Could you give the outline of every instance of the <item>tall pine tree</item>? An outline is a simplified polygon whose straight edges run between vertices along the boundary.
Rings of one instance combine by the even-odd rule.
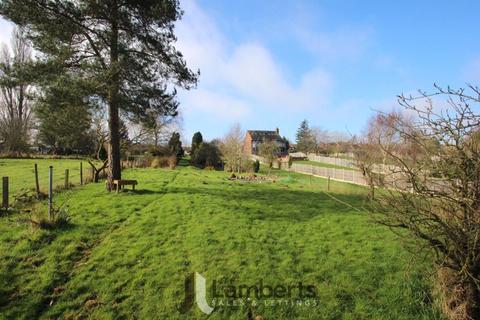
[[[191,147],[191,155],[193,156],[195,152],[199,147],[202,143],[203,141],[203,137],[201,133],[202,132],[195,132],[192,138]]]
[[[120,110],[136,119],[140,120],[148,114],[148,110],[155,109],[168,114],[176,114],[177,104],[171,99],[176,93],[169,84],[189,89],[195,85],[199,72],[195,73],[188,69],[182,55],[174,46],[176,39],[174,32],[174,23],[181,18],[182,13],[177,0],[99,0],[95,1],[85,0],[70,1],[46,0],[5,0],[0,2],[0,14],[23,28],[36,49],[42,53],[40,62],[48,66],[59,65],[78,76],[89,80],[95,84],[92,96],[98,97],[108,106],[109,126],[109,179],[121,179],[120,154]]]
[[[306,119],[301,122],[300,126],[297,131],[296,136],[297,150],[306,153],[314,151],[315,147],[315,143],[313,137],[311,129],[310,130],[308,122]]]
[[[47,86],[43,87],[43,90],[37,99],[34,107],[34,111],[38,124],[37,129],[38,133],[37,138],[40,143],[49,147],[56,153],[75,153],[88,154],[92,152],[94,148],[94,139],[91,131],[92,117],[90,110],[96,107],[91,103],[83,99],[86,89],[82,84],[77,82],[67,75],[58,78],[58,81],[53,81]]]
[[[177,163],[183,156],[184,152],[180,138],[180,133],[174,131],[168,143],[168,146],[173,155],[175,155],[177,159]]]

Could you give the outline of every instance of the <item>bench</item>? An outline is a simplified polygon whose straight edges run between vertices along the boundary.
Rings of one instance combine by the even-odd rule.
[[[138,184],[137,180],[113,180],[113,184],[114,186],[115,184],[117,193],[118,193],[121,188],[122,190],[122,186],[130,185],[132,186],[132,190],[135,190],[135,186]]]

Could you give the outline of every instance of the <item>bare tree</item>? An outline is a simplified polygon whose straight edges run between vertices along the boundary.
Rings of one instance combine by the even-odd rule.
[[[6,152],[18,153],[24,151],[28,148],[31,114],[31,95],[32,87],[23,78],[21,70],[24,66],[32,61],[32,51],[29,45],[19,29],[15,29],[12,37],[11,50],[8,46],[4,45],[0,54],[0,144]]]
[[[325,149],[326,144],[327,144],[329,139],[327,131],[322,129],[319,127],[313,127],[311,130],[312,137],[315,145],[315,153],[317,154],[321,153],[321,151]]]
[[[103,172],[108,168],[108,159],[107,155],[108,141],[108,131],[105,127],[107,122],[107,120],[102,117],[100,113],[97,113],[93,118],[92,128],[94,132],[95,136],[96,143],[95,152],[92,158],[88,160],[88,162],[92,168],[94,172],[93,182],[98,182],[101,174]]]
[[[404,229],[408,231],[409,239],[415,240],[417,252],[433,253],[438,276],[438,282],[443,292],[443,309],[451,319],[480,319],[480,117],[471,106],[480,104],[480,89],[472,86],[467,90],[444,89],[436,86],[436,93],[430,94],[421,91],[419,96],[399,96],[399,103],[407,112],[414,115],[413,119],[407,120],[403,117],[394,116],[388,117],[381,132],[382,136],[376,142],[375,148],[380,149],[386,162],[390,164],[388,173],[383,182],[385,188],[376,194],[371,210],[378,221],[394,230]],[[372,187],[378,186],[372,164],[366,161],[363,168]],[[446,97],[446,108],[434,106],[433,97]],[[372,148],[373,140],[366,147]],[[366,149],[366,153],[372,150]]]
[[[102,175],[106,175],[106,171],[109,166],[107,154],[107,150],[109,146],[108,121],[105,117],[105,110],[100,107],[93,112],[92,123],[92,133],[95,138],[95,151],[88,161],[93,170],[94,174],[93,181],[97,183]],[[127,152],[133,146],[144,142],[148,133],[141,125],[139,130],[131,130],[134,125],[134,123],[128,121],[128,119],[121,119],[120,132],[120,145],[122,154]]]
[[[181,131],[182,118],[181,114],[177,113],[173,115],[161,113],[156,110],[147,110],[146,115],[140,124],[140,135],[137,135],[142,139],[142,143],[151,144],[157,147],[164,143],[168,142],[169,139],[173,133]]]
[[[393,111],[389,113],[378,113],[369,120],[366,135],[366,139],[371,146],[376,146],[377,154],[381,155],[379,162],[385,165],[387,161],[388,154],[393,152],[395,147],[398,145],[399,135],[394,125],[396,123],[402,120],[403,122],[402,114],[399,112]]]
[[[243,141],[245,134],[242,130],[239,124],[234,124],[231,128],[227,134],[222,140],[220,144],[220,149],[222,153],[223,157],[225,161],[225,170],[233,172],[237,172],[239,173],[245,171],[248,161],[248,157],[244,154],[243,149]]]
[[[259,153],[264,159],[266,161],[269,168],[268,174],[269,174],[275,160],[278,159],[279,153],[279,147],[276,142],[272,140],[268,140],[263,142],[259,145]]]

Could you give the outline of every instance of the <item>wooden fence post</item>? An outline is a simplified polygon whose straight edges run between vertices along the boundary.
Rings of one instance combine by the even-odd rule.
[[[50,222],[52,220],[52,216],[53,210],[52,211],[53,203],[53,166],[49,166],[49,191],[48,198],[49,196],[48,209],[48,214]]]
[[[80,162],[80,185],[83,185],[83,169],[82,162]]]
[[[38,171],[38,167],[36,162],[34,165],[35,182],[35,186],[36,190],[37,198],[40,198],[40,189],[39,184]]]
[[[327,185],[327,191],[330,191],[330,176],[328,176]]]
[[[65,189],[69,189],[69,169],[65,169]]]
[[[3,193],[2,202],[2,207],[5,207],[3,208],[8,209],[9,205],[9,178],[7,177],[3,177],[2,180],[2,195]]]
[[[310,185],[312,185],[312,181],[313,171],[313,165],[310,165]]]

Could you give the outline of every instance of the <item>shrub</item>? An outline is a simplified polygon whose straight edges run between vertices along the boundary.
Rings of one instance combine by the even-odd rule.
[[[193,136],[192,138],[191,147],[191,154],[193,155],[203,142],[203,138],[201,133],[200,132],[196,132]]]
[[[150,154],[152,156],[170,156],[171,154],[171,152],[169,148],[168,147],[158,146],[151,146],[148,150],[148,154]]]
[[[145,156],[145,157],[137,159],[134,162],[134,167],[140,168],[143,167],[151,167],[152,164],[155,157],[151,156]]]
[[[169,146],[170,153],[176,157],[178,163],[180,159],[184,156],[184,149],[182,148],[182,144],[180,138],[180,134],[176,132],[174,132],[171,137],[168,143],[168,148]]]
[[[62,228],[68,226],[70,223],[70,217],[68,207],[63,204],[59,206],[53,206],[52,211],[52,216],[50,220],[47,213],[43,207],[35,206],[31,211],[29,220],[32,225],[41,229],[45,229]]]
[[[159,168],[161,167],[161,163],[162,159],[161,157],[154,157],[150,162],[149,166],[152,168]]]
[[[256,173],[258,173],[260,169],[260,163],[258,159],[257,158],[253,164],[253,171]]]
[[[14,199],[14,206],[21,206],[27,204],[29,204],[37,200],[37,198],[38,198],[36,194],[33,190],[23,188],[18,191],[17,191],[13,197]],[[41,193],[39,198],[43,199],[46,198],[46,194]]]
[[[173,169],[176,167],[177,163],[177,158],[174,156],[156,156],[158,157],[153,157],[150,163],[150,167],[153,168],[168,168]]]
[[[168,159],[168,157],[162,156],[157,156],[152,158],[150,165],[151,168],[164,168],[169,166]]]
[[[170,169],[175,169],[179,159],[175,156],[171,156],[169,157],[168,158],[168,165]]]
[[[195,151],[192,155],[191,163],[196,166],[202,168],[208,167],[221,168],[222,164],[220,153],[218,147],[211,143],[202,143]]]

